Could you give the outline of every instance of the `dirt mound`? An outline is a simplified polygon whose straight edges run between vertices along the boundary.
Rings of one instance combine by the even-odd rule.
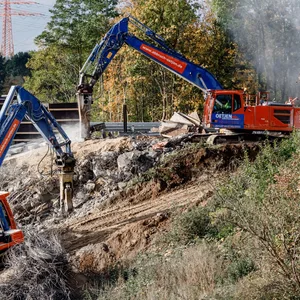
[[[134,258],[140,251],[144,251],[149,246],[152,236],[160,231],[161,228],[164,228],[164,221],[168,219],[168,213],[158,213],[154,216],[144,220],[135,222],[127,226],[125,226],[118,231],[112,233],[110,237],[104,243],[91,244],[78,250],[73,258],[73,262],[80,272],[84,273],[93,271],[93,272],[97,273],[116,265],[122,260]]]
[[[246,152],[250,160],[254,159],[259,151],[260,147],[256,144],[238,144],[236,145],[225,145],[214,147],[190,147],[168,155],[160,164],[149,172],[140,176],[139,183],[125,190],[121,193],[119,198],[127,199],[129,202],[134,203],[157,197],[161,192],[167,192],[188,182],[195,180],[203,174],[218,174],[219,172],[235,170],[245,155]]]
[[[90,272],[97,273],[122,261],[134,257],[138,253],[147,249],[155,238],[157,234],[165,230],[171,213],[178,209],[185,209],[189,206],[201,203],[209,198],[214,187],[214,183],[208,184],[209,180],[208,176],[202,176],[197,183],[159,197],[151,200],[134,204],[124,201],[101,210],[100,209],[89,215],[72,221],[70,218],[63,234],[63,242],[68,252],[72,254],[72,260],[80,272]]]

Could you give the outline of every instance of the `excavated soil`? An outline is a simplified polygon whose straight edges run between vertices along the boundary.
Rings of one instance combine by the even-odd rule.
[[[42,228],[58,228],[62,235],[62,242],[70,256],[72,262],[79,273],[98,273],[123,261],[133,258],[139,253],[148,249],[159,235],[167,230],[173,216],[181,213],[189,207],[197,205],[205,205],[215,191],[217,184],[232,173],[247,150],[250,159],[258,154],[259,148],[255,143],[251,145],[226,145],[210,147],[190,147],[186,151],[182,148],[167,155],[162,163],[155,167],[152,172],[146,172],[139,177],[139,182],[119,191],[116,196],[98,205],[95,205],[98,195],[95,191],[101,191],[101,181],[92,182],[96,187],[84,205],[78,205],[74,212],[66,219],[57,221],[50,218],[44,222],[41,218]],[[92,153],[94,157],[108,151],[116,151],[121,152],[132,151],[133,145],[131,138],[119,138],[115,139],[88,141],[74,144],[73,149],[79,164],[87,158]],[[26,170],[32,172],[41,159],[41,150],[37,150],[25,156],[19,156],[8,163],[20,166],[26,162]],[[80,184],[76,189],[81,189]],[[85,189],[83,193],[89,193]]]
[[[180,214],[189,207],[197,205],[205,205],[215,191],[217,184],[233,172],[247,149],[250,158],[254,158],[259,150],[259,146],[254,145],[224,145],[219,147],[203,148],[194,151],[182,152],[158,167],[149,181],[140,183],[120,193],[119,197],[84,216],[75,220],[71,218],[64,223],[63,238],[64,245],[72,257],[73,263],[80,273],[99,273],[118,264],[123,261],[134,258],[137,254],[148,249],[159,234],[168,230],[171,215]]]
[[[156,234],[165,230],[171,212],[180,209],[206,201],[211,195],[214,188],[214,181],[205,174],[192,184],[158,197],[138,202],[133,204],[130,200],[121,201],[105,209],[96,211],[87,216],[75,221],[69,219],[66,230],[63,235],[64,243],[65,247],[73,256],[74,263],[80,272],[99,272],[115,264],[121,260],[126,260],[132,258],[141,251],[147,249]]]

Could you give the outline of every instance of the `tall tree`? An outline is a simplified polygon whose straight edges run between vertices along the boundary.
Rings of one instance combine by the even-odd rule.
[[[27,63],[30,57],[30,53],[26,52],[20,52],[8,59],[3,58],[5,57],[0,56],[0,92],[5,95],[9,90],[11,85],[24,85],[25,77],[30,75],[30,70],[26,67],[26,63]]]
[[[30,75],[30,71],[26,66],[27,63],[31,56],[29,52],[20,52],[16,54],[12,57],[13,58],[8,59],[5,64],[6,73],[12,76],[28,76]]]
[[[47,29],[40,35],[35,40],[40,50],[32,54],[32,58],[28,64],[32,73],[31,78],[26,80],[26,87],[33,92],[44,101],[70,101],[73,95],[74,100],[79,71],[91,51],[96,43],[109,27],[109,21],[117,15],[116,6],[118,0],[57,0],[52,11],[52,16],[50,21],[47,25]]]
[[[149,1],[139,0],[135,2],[135,9],[134,14],[143,22],[157,33],[163,36],[169,46],[174,49],[187,55],[187,48],[184,50],[180,42],[184,34],[189,30],[189,26],[195,22],[197,18],[197,14],[196,13],[199,8],[198,4],[192,1],[180,0],[173,1],[167,0],[155,0]],[[139,56],[137,61],[141,66],[145,63],[148,67],[150,76],[147,76],[147,80],[155,89],[151,88],[151,91],[155,93],[152,97],[161,99],[162,105],[157,106],[162,110],[157,112],[161,114],[161,119],[170,118],[174,111],[176,98],[176,87],[178,84],[186,85],[183,81],[169,71],[162,67]]]
[[[27,65],[32,71],[32,77],[27,77],[24,86],[41,100],[44,102],[58,102],[56,101],[67,102],[74,101],[76,89],[75,88],[78,76],[78,70],[76,66],[76,58],[63,51],[60,46],[50,46],[33,53],[31,58]]]
[[[117,0],[57,0],[52,10],[49,11],[52,13],[51,21],[47,24],[47,29],[40,35],[36,39],[36,44],[45,46],[58,45],[63,46],[64,50],[69,50],[78,56],[78,63],[81,66],[85,57],[86,52],[91,50],[104,32],[106,32],[109,27],[109,21],[113,18],[117,16],[116,6],[118,2]]]

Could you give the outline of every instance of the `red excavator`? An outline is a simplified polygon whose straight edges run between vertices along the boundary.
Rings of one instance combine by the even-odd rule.
[[[80,72],[80,76],[77,97],[81,113],[81,119],[87,133],[89,121],[87,117],[91,108],[93,87],[121,47],[126,44],[148,58],[201,89],[205,95],[205,104],[202,122],[203,129],[213,142],[220,140],[226,141],[254,140],[269,137],[290,133],[295,128],[300,128],[300,108],[296,108],[292,103],[287,104],[270,101],[270,96],[267,92],[256,94],[255,99],[241,90],[225,90],[215,77],[207,70],[195,64],[167,45],[164,39],[134,17],[130,16],[124,18],[112,27],[101,41],[95,46]],[[150,43],[137,37],[129,31],[129,24],[133,25],[144,32],[148,39],[152,40],[155,44]]]

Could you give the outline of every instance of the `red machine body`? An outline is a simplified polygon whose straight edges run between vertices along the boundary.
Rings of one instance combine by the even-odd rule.
[[[254,131],[265,131],[286,133],[290,132],[295,128],[300,128],[300,108],[296,108],[291,102],[286,104],[275,102],[271,102],[269,98],[269,93],[267,92],[260,93],[254,97],[250,95],[246,94],[242,91],[232,90],[213,90],[208,92],[205,103],[203,119],[203,125],[206,130],[215,130],[223,128],[235,132],[246,132],[250,133]]]
[[[4,252],[6,250],[14,245],[22,243],[24,241],[24,237],[23,233],[19,228],[18,230],[11,210],[8,203],[7,198],[9,194],[8,192],[4,192],[0,191],[0,207],[1,213],[4,217],[2,220],[0,217],[0,253]]]

